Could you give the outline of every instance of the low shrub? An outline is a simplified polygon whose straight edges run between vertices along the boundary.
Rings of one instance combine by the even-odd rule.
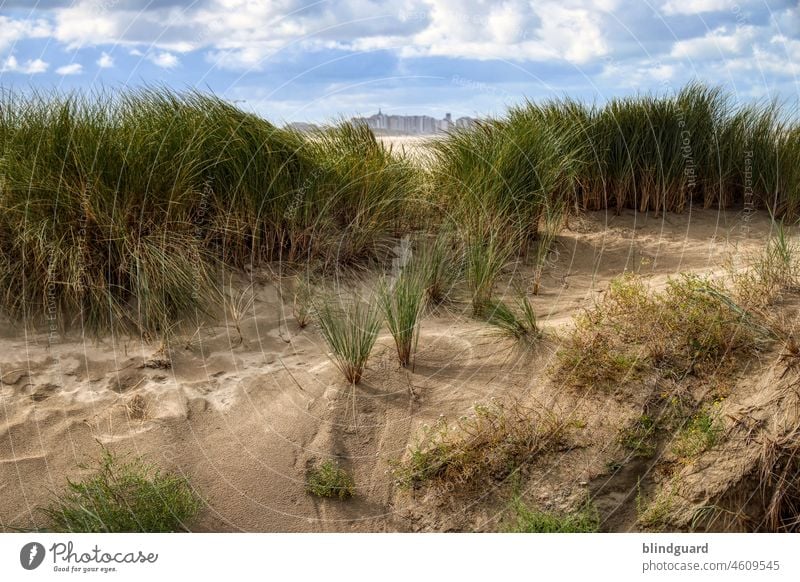
[[[334,461],[328,460],[313,468],[309,472],[307,476],[307,492],[318,497],[331,498],[337,497],[342,500],[352,497],[355,491],[355,485],[351,476]]]

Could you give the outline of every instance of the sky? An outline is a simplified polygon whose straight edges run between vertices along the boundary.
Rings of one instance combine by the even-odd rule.
[[[71,0],[0,0],[0,86],[5,90],[117,89],[130,86],[165,85],[181,90],[193,88],[214,92],[275,122],[302,121],[321,122],[354,115],[369,115],[381,108],[385,113],[468,116],[501,115],[506,106],[528,100],[568,96],[595,103],[638,92],[671,93],[693,79],[723,87],[737,100],[777,99],[796,108],[800,94],[800,7],[797,0],[350,0],[346,1],[246,0]]]

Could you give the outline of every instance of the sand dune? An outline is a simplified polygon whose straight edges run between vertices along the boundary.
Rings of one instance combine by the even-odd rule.
[[[762,246],[771,224],[765,213],[753,216],[745,227],[739,214],[697,209],[680,215],[597,212],[574,218],[558,238],[540,292],[532,301],[549,334],[533,354],[521,354],[469,318],[466,305],[428,315],[423,324],[415,371],[398,370],[390,335],[383,331],[363,381],[354,391],[342,382],[313,326],[300,330],[280,289],[288,283],[265,272],[256,274],[254,313],[244,321],[241,343],[230,325],[201,329],[192,338],[172,343],[170,368],[161,366],[157,345],[122,338],[84,339],[74,333],[48,346],[47,335],[5,326],[0,341],[0,529],[31,528],[42,523],[34,508],[82,471],[76,466],[99,455],[99,442],[118,452],[135,454],[187,475],[206,503],[195,529],[207,531],[377,531],[492,529],[502,508],[487,499],[456,500],[450,507],[431,513],[429,501],[396,490],[389,472],[389,460],[399,458],[423,424],[433,423],[441,415],[460,417],[476,402],[513,397],[542,404],[583,419],[579,446],[543,463],[540,475],[525,486],[531,495],[554,508],[571,501],[602,474],[619,424],[636,412],[636,397],[622,402],[612,396],[555,389],[546,379],[560,331],[574,314],[600,296],[611,279],[626,270],[642,273],[656,287],[678,272],[721,273],[727,260],[735,263]],[[358,493],[351,502],[320,501],[304,493],[305,471],[315,459],[337,457],[354,475]],[[626,493],[616,482],[600,500],[605,512],[625,503]],[[613,527],[624,530],[630,524],[621,518]]]

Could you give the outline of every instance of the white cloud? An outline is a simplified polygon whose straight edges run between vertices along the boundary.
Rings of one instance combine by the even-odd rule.
[[[739,5],[736,0],[668,0],[662,6],[662,10],[665,14],[670,15],[683,14],[688,15],[719,11],[731,11],[736,10]]]
[[[735,56],[742,54],[750,49],[757,34],[757,29],[753,26],[739,26],[733,29],[722,27],[711,31],[702,37],[693,38],[676,42],[671,51],[671,56],[678,58],[703,59]]]
[[[612,62],[606,65],[599,77],[603,82],[617,88],[621,87],[632,90],[638,90],[642,88],[651,88],[655,90],[666,90],[673,86],[675,80],[683,71],[683,67],[675,64],[658,61],[645,60],[627,63]]]
[[[173,68],[179,64],[178,58],[174,55],[170,53],[166,52],[161,52],[161,53],[149,55],[148,59],[155,64],[160,67],[169,69]]]
[[[442,0],[435,3],[431,12],[431,22],[423,31],[415,35],[400,52],[407,56],[426,55],[480,59],[503,59],[520,61],[564,60],[581,65],[608,53],[609,48],[603,36],[601,24],[604,7],[612,5],[607,2],[596,3],[571,1],[563,2],[548,0],[533,4],[519,1],[485,5],[476,1]]]
[[[421,65],[425,72],[447,71],[450,59],[503,60],[521,64],[535,75],[541,67],[544,81],[556,84],[571,75],[587,75],[573,85],[595,89],[594,82],[609,88],[645,89],[676,85],[695,77],[714,82],[766,84],[765,77],[773,72],[782,80],[797,69],[800,13],[794,2],[782,1],[783,7],[770,13],[762,0],[659,0],[649,3],[630,0],[354,0],[339,2],[296,0],[198,0],[181,4],[174,0],[155,0],[139,4],[129,0],[76,0],[44,13],[45,18],[18,20],[0,16],[0,63],[2,47],[30,37],[51,37],[63,48],[98,47],[94,59],[99,68],[114,66],[113,54],[129,54],[164,69],[189,68],[195,62],[181,56],[193,52],[217,67],[241,71],[254,70],[280,62],[287,70],[316,62],[309,54],[320,54],[318,62],[333,67],[326,57],[364,51],[384,51],[396,58],[387,59],[388,74],[409,73],[412,57],[438,57]],[[15,63],[14,70],[40,71],[47,63],[30,61],[31,65]],[[677,26],[688,21],[684,15],[700,15],[691,27]],[[735,76],[733,70],[746,70],[747,75]],[[516,65],[499,65],[509,72]]]
[[[40,59],[35,59],[26,62],[25,67],[25,72],[29,74],[35,74],[42,73],[46,72],[50,65],[44,61]]]
[[[78,63],[73,63],[57,68],[55,72],[60,75],[64,76],[81,74],[83,70],[82,64]]]
[[[21,20],[0,16],[0,51],[20,40],[30,38],[46,38],[52,34],[52,29],[50,25],[47,21],[41,19],[31,20]]]
[[[107,53],[103,52],[100,57],[96,62],[97,66],[101,68],[112,68],[114,65],[114,61],[112,57]]]
[[[87,46],[115,43],[124,30],[123,23],[118,21],[117,16],[120,14],[107,10],[99,12],[93,4],[79,3],[68,8],[56,11],[56,22],[53,36],[62,43],[66,44],[69,49],[75,49]]]
[[[35,74],[44,73],[49,68],[49,64],[40,59],[28,60],[24,64],[20,64],[14,55],[9,55],[0,65],[0,72],[6,73],[9,72],[13,72],[25,74]]]

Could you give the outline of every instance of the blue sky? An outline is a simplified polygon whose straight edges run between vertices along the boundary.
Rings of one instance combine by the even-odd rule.
[[[319,121],[377,111],[444,116],[500,114],[508,103],[566,95],[597,102],[638,91],[669,92],[694,79],[726,87],[735,98],[745,101],[775,97],[796,106],[800,92],[800,8],[797,0],[505,0],[364,0],[311,2],[291,0],[203,0],[180,2],[173,0],[0,0],[0,86],[7,89],[54,88],[113,88],[151,84],[208,89],[274,121]]]

